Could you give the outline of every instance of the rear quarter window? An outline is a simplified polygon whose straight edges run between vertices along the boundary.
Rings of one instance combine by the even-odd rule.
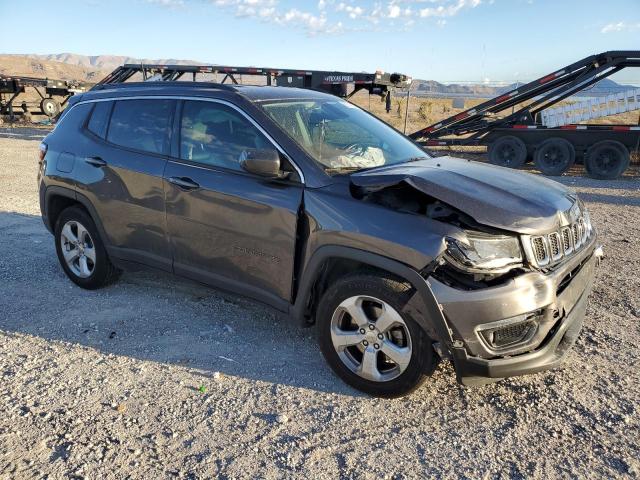
[[[60,118],[56,124],[55,128],[55,132],[58,133],[66,131],[82,131],[82,126],[86,120],[92,106],[91,104],[77,104],[65,110],[65,115]]]
[[[170,124],[174,108],[174,101],[163,99],[146,99],[144,100],[119,100],[114,102],[113,110],[109,124],[107,135],[107,141],[117,145],[141,151],[165,155],[168,151]]]
[[[105,138],[107,126],[113,102],[108,101],[106,102],[97,102],[94,104],[90,119],[87,125],[88,130],[101,138]]]

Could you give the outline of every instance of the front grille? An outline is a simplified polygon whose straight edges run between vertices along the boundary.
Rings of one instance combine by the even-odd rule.
[[[555,232],[549,235],[549,241],[550,253],[552,260],[556,260],[560,258],[563,253],[561,249],[560,238],[559,234]]]
[[[536,260],[539,264],[544,263],[548,256],[543,237],[534,237],[532,240],[533,251]]]
[[[564,258],[580,250],[588,241],[592,234],[592,229],[588,213],[586,213],[577,219],[574,223],[559,230],[545,235],[539,235],[530,237],[530,250],[532,263],[540,267],[546,266],[560,261]]]
[[[569,254],[573,250],[572,235],[571,228],[569,227],[564,227],[561,232],[562,232],[563,252],[564,255]]]

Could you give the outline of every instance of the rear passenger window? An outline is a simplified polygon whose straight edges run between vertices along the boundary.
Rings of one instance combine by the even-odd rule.
[[[88,130],[100,137],[104,139],[106,132],[106,128],[112,106],[112,102],[96,102],[93,109],[90,120],[87,125]]]
[[[274,148],[267,138],[249,121],[241,114],[234,109],[225,105],[213,102],[193,101],[185,101],[182,112],[180,146],[180,158],[207,165],[216,166],[237,170],[241,170],[239,162],[240,155],[244,150],[251,149]]]
[[[167,153],[171,118],[174,104],[172,100],[150,99],[148,100],[124,100],[115,102],[109,125],[107,136],[108,141],[117,145],[143,151],[162,154]]]

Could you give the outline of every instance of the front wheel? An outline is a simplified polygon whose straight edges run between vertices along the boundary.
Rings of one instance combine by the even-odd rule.
[[[325,358],[334,371],[348,384],[371,395],[383,397],[397,397],[407,394],[419,387],[425,381],[425,375],[431,371],[434,359],[431,342],[424,331],[403,309],[412,293],[410,286],[394,279],[361,273],[347,276],[334,283],[322,296],[316,315],[316,321],[320,348]]]

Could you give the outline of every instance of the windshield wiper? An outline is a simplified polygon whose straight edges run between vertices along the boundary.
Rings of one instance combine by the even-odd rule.
[[[325,172],[330,173],[328,174],[335,173],[339,173],[337,174],[346,173],[350,173],[361,170],[365,169],[367,167],[334,167],[332,168],[325,168]]]
[[[431,157],[423,156],[418,156],[416,157],[412,157],[400,163],[405,163],[414,162],[422,160],[428,159]]]

